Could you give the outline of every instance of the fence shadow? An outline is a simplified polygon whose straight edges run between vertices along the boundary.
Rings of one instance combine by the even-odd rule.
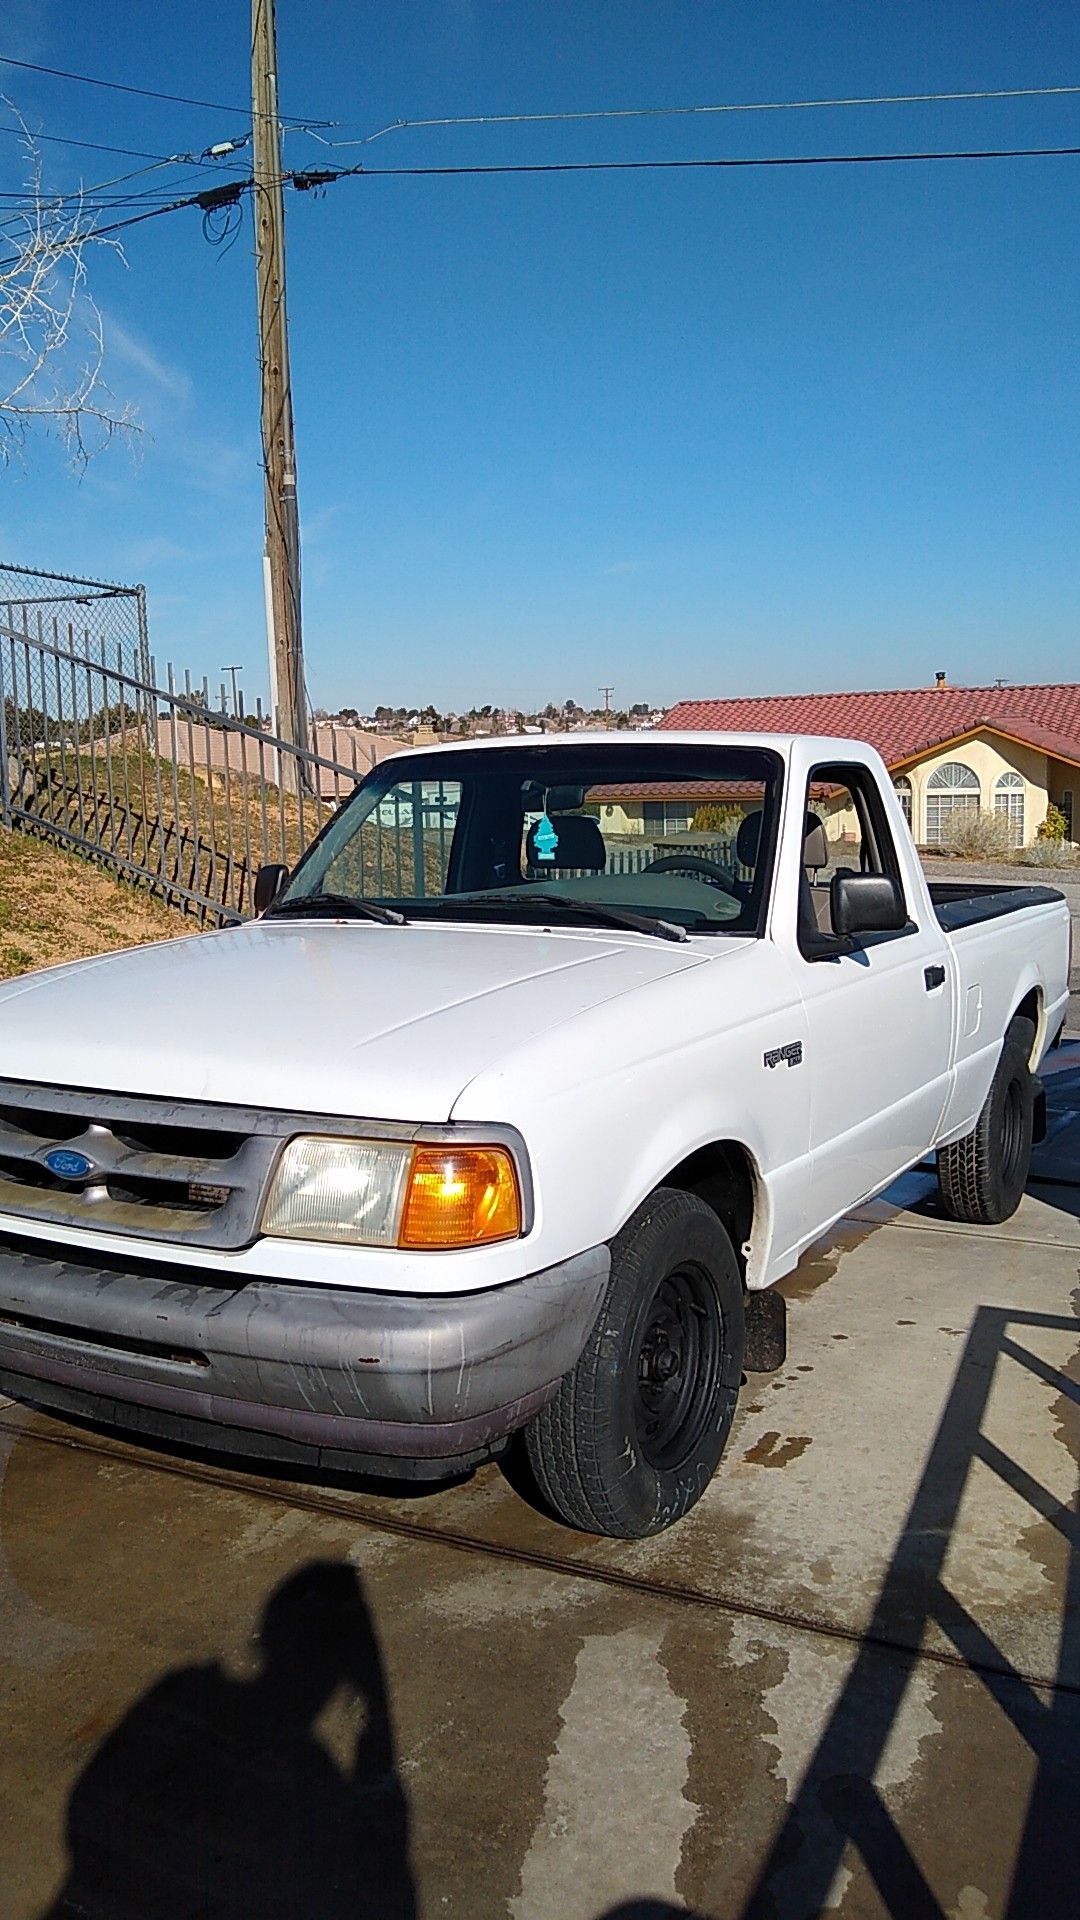
[[[172,1671],[147,1692],[104,1740],[71,1792],[67,1829],[70,1864],[63,1888],[42,1920],[71,1920],[88,1914],[118,1920],[235,1920],[249,1914],[263,1920],[414,1920],[416,1908],[409,1858],[408,1812],[396,1769],[394,1737],[379,1645],[355,1570],[344,1562],[310,1562],[271,1593],[258,1631],[262,1668],[252,1679],[234,1679],[216,1663]],[[339,1768],[316,1734],[316,1721],[331,1699],[343,1691],[362,1718],[350,1764]]]
[[[1049,1330],[1080,1335],[1080,1319],[983,1307],[978,1308],[933,1445],[858,1656],[738,1920],[810,1920],[821,1913],[838,1869],[853,1852],[862,1860],[883,1911],[898,1920],[950,1920],[874,1781],[888,1741],[901,1712],[926,1630],[935,1625],[1032,1754],[1034,1776],[1009,1890],[987,1910],[1001,1920],[1075,1920],[1080,1880],[1080,1525],[1076,1505],[1065,1506],[983,1433],[984,1416],[999,1366],[1024,1367],[1074,1405],[1080,1405],[1080,1385],[1041,1357],[1023,1336]],[[945,1583],[946,1558],[971,1468],[978,1461],[1056,1530],[1069,1549],[1056,1673],[1052,1688],[1039,1687],[1021,1672]],[[974,1816],[976,1804],[953,1782],[959,1826]]]

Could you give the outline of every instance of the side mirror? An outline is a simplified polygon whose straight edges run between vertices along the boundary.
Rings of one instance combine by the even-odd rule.
[[[261,915],[271,906],[283,889],[289,877],[289,868],[279,863],[261,865],[256,874],[254,890],[254,908],[256,915]]]
[[[832,879],[830,891],[832,925],[836,936],[851,936],[876,932],[901,931],[909,923],[901,887],[890,876],[878,874],[836,874]]]

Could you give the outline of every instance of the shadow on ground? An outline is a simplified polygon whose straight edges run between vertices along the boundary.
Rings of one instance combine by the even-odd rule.
[[[145,1694],[103,1741],[72,1791],[67,1824],[70,1870],[45,1920],[69,1920],[88,1915],[115,1920],[287,1920],[412,1920],[416,1909],[410,1864],[407,1808],[395,1765],[394,1738],[378,1643],[355,1572],[343,1562],[312,1562],[282,1584],[266,1602],[259,1635],[262,1669],[251,1679],[233,1679],[217,1663],[174,1670]],[[314,1731],[319,1715],[342,1689],[352,1698],[360,1722],[351,1763],[340,1769]]]
[[[979,1307],[924,1471],[861,1649],[738,1920],[811,1920],[823,1911],[840,1867],[857,1855],[876,1890],[881,1910],[896,1920],[950,1920],[955,1909],[942,1907],[908,1841],[874,1781],[905,1700],[927,1631],[935,1626],[1029,1750],[1035,1767],[1011,1875],[1001,1903],[972,1910],[1009,1920],[1074,1920],[1080,1881],[1080,1540],[1077,1508],[1055,1498],[983,1433],[984,1418],[998,1367],[1023,1366],[1056,1391],[1075,1419],[1080,1383],[1039,1356],[1039,1336],[1046,1332],[1080,1333],[1080,1288],[1072,1317]],[[1042,1686],[1016,1671],[1008,1657],[950,1591],[945,1563],[963,1495],[975,1462],[997,1476],[1067,1543],[1068,1557],[1056,1675]],[[981,1813],[989,1829],[994,1824],[994,1805],[980,1808],[978,1793],[966,1799],[961,1788],[956,1801],[958,1824]],[[980,1755],[971,1755],[972,1775],[980,1770]]]

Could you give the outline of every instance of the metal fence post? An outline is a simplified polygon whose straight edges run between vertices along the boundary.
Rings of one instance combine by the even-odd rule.
[[[11,782],[8,756],[6,700],[6,681],[4,668],[3,647],[0,645],[0,820],[10,829],[12,822]]]

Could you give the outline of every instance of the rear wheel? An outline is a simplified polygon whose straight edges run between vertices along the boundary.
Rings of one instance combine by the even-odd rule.
[[[543,1497],[561,1518],[585,1531],[629,1538],[657,1533],[684,1515],[703,1493],[723,1452],[741,1384],[744,1337],[742,1281],[730,1240],[712,1210],[695,1195],[659,1188],[639,1209],[613,1243],[610,1283],[585,1351],[551,1403],[535,1418],[525,1435],[531,1468]]]
[[[945,1212],[954,1219],[974,1224],[997,1224],[1011,1217],[1019,1205],[1028,1178],[1032,1143],[1035,1086],[1029,1063],[1035,1039],[1035,1025],[1028,1018],[1018,1017],[1010,1023],[994,1078],[974,1129],[961,1139],[937,1151],[938,1187]]]

